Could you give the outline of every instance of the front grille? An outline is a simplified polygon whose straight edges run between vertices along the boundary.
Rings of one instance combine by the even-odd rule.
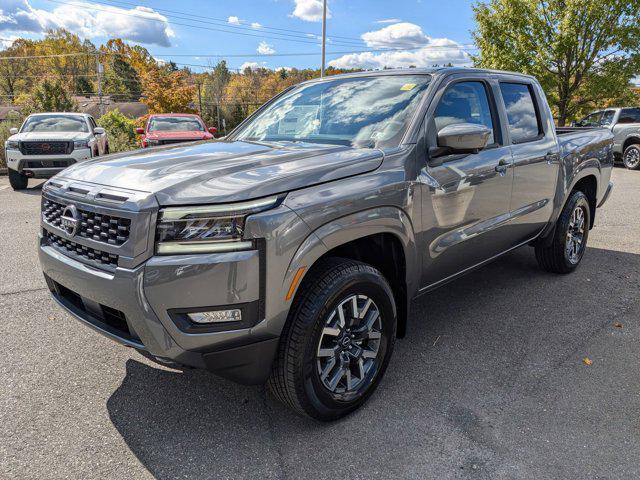
[[[49,155],[70,154],[73,150],[74,142],[64,141],[24,141],[20,143],[21,151],[22,155]]]
[[[161,145],[173,144],[178,143],[182,143],[191,141],[195,141],[197,139],[169,139],[165,140],[160,140],[159,143]]]
[[[71,164],[76,162],[73,160],[61,159],[63,160],[27,160],[24,164],[24,168],[65,168]]]
[[[81,217],[77,235],[86,238],[112,245],[119,246],[123,244],[128,240],[130,233],[131,219],[96,213],[85,210],[77,209]],[[44,218],[47,223],[56,227],[61,228],[61,217],[64,211],[65,205],[46,199],[44,199],[42,209]]]
[[[64,253],[73,255],[92,262],[112,268],[117,266],[118,262],[118,255],[112,254],[88,247],[63,238],[44,229],[44,236],[50,245],[56,248]]]

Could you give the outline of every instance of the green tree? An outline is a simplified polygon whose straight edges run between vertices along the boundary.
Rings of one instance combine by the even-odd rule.
[[[113,56],[112,61],[105,75],[105,81],[104,92],[113,96],[118,100],[133,101],[137,101],[142,94],[142,87],[139,76],[137,72],[130,63],[125,60],[122,56]]]
[[[40,83],[30,95],[25,95],[18,101],[21,105],[24,114],[35,112],[65,112],[76,111],[78,107],[68,91],[60,80],[53,80],[45,79]]]
[[[517,71],[535,75],[543,85],[560,126],[577,114],[596,105],[621,101],[631,93],[631,79],[640,69],[640,2],[636,0],[491,0],[487,3],[479,3],[473,6],[478,28],[473,34],[480,53],[473,59],[477,66]]]
[[[206,107],[212,107],[204,109],[204,119],[209,125],[215,120],[218,129],[222,131],[221,105],[223,104],[224,100],[225,89],[231,77],[231,73],[227,66],[226,61],[223,60],[216,64],[212,71],[206,74],[204,80],[204,89],[203,98]]]
[[[110,153],[113,153],[132,150],[137,148],[136,135],[134,130],[135,126],[135,120],[130,119],[116,109],[106,113],[97,120],[97,124],[106,129],[109,140]]]

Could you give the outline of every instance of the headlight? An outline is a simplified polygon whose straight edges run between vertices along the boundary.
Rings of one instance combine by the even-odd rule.
[[[5,146],[6,150],[18,150],[20,149],[19,142],[20,141],[8,140],[6,141],[5,142]]]
[[[78,149],[87,148],[89,147],[88,140],[77,140],[75,141],[74,142],[74,149]]]
[[[274,196],[252,201],[234,204],[186,207],[169,207],[160,211],[156,234],[156,250],[158,254],[179,254],[225,252],[250,249],[253,247],[253,241],[243,241],[245,221],[248,215],[264,211],[277,206],[284,197]]]

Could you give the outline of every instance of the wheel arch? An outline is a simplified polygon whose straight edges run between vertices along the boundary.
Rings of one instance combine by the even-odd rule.
[[[419,265],[417,257],[413,227],[407,214],[397,207],[380,207],[351,214],[329,222],[314,230],[301,245],[291,261],[285,275],[282,292],[287,292],[300,269],[304,269],[302,274],[298,276],[295,294],[288,301],[294,301],[299,292],[297,288],[321,259],[333,256],[357,260],[371,265],[381,271],[393,290],[396,303],[398,323],[398,336],[402,337],[405,333],[410,301],[416,291]]]
[[[631,145],[636,144],[640,145],[640,136],[631,136],[624,140],[622,150],[622,154],[624,154],[624,151]]]

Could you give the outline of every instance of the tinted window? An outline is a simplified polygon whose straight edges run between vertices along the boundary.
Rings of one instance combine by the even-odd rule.
[[[640,123],[640,108],[628,108],[626,109],[622,109],[618,123]]]
[[[509,83],[501,83],[500,87],[506,108],[512,142],[517,143],[533,139],[539,136],[541,132],[540,125],[535,105],[535,101],[531,87],[525,84]]]
[[[576,122],[576,126],[583,127],[595,126],[599,126],[601,117],[604,112],[598,111],[600,112],[595,112],[588,115],[581,120]]]
[[[287,92],[269,104],[246,124],[235,137],[240,140],[286,141],[297,141],[372,147],[384,144],[397,144],[419,104],[431,78],[425,75],[379,75],[350,78],[340,78],[300,85]]]
[[[607,126],[611,124],[615,115],[615,111],[613,110],[608,110],[610,111],[605,111],[600,122],[600,125],[605,126]]]
[[[463,123],[468,123],[484,125],[492,131],[487,144],[493,144],[495,140],[493,132],[494,128],[490,105],[485,86],[482,82],[461,82],[448,87],[440,101],[434,115],[434,119],[437,132],[449,125]]]

